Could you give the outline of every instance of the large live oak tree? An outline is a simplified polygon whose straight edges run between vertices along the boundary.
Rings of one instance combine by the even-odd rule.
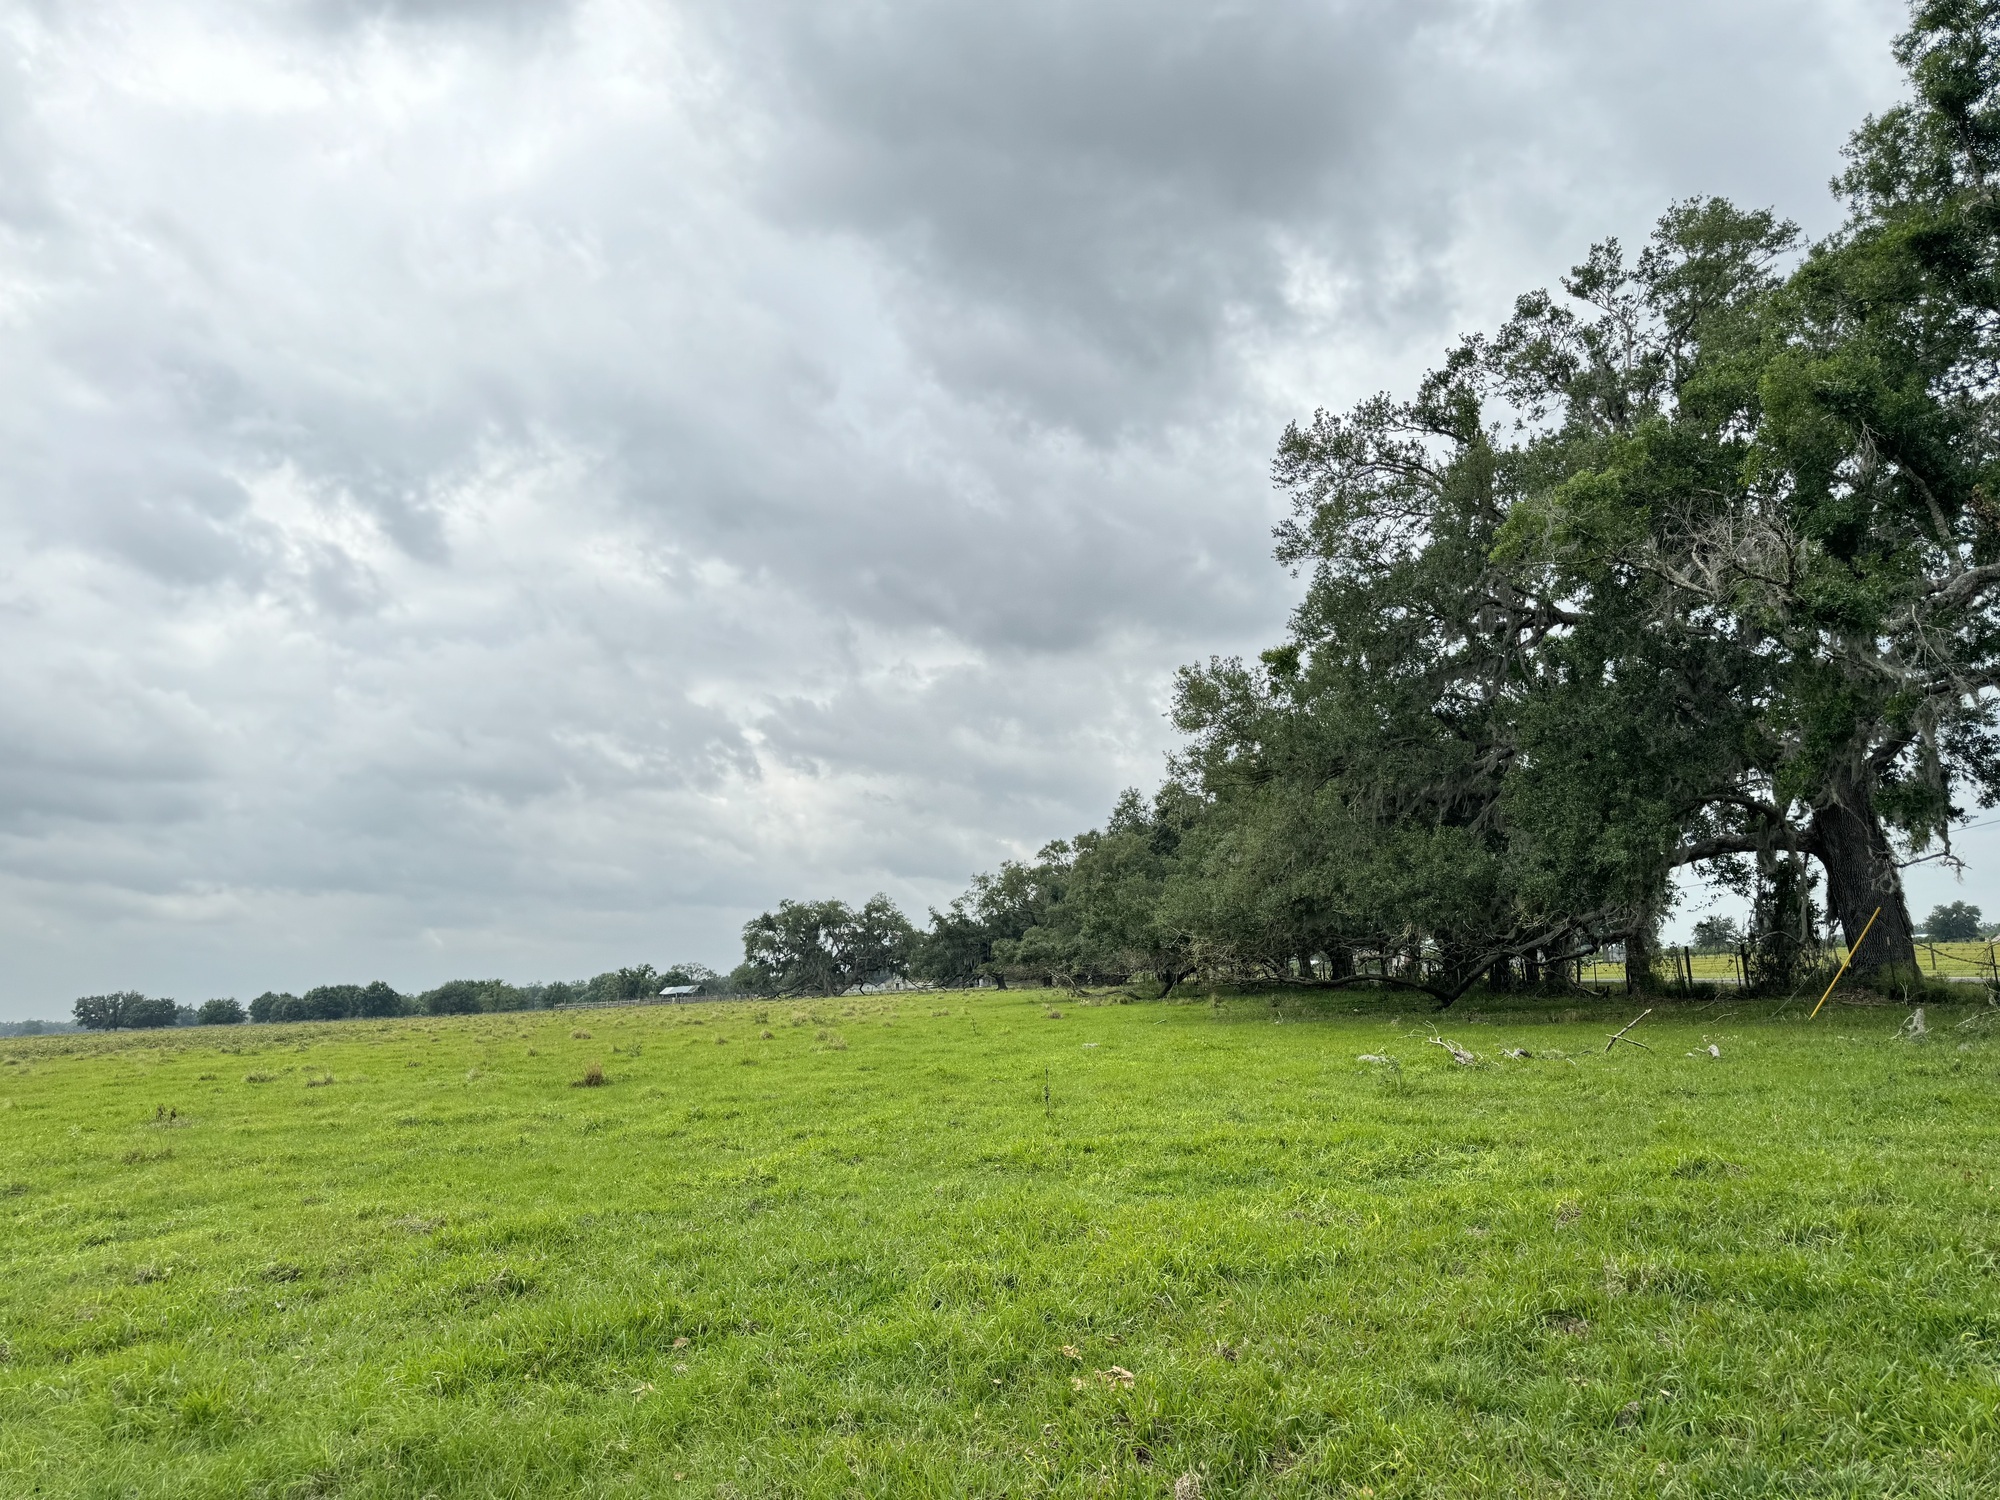
[[[1437,956],[1425,983],[1452,995],[1489,963],[1624,937],[1639,961],[1676,865],[1747,857],[1768,886],[1800,890],[1787,861],[1808,854],[1823,867],[1833,914],[1865,972],[1914,966],[1899,861],[1943,844],[1966,793],[1990,801],[1997,783],[1992,691],[2000,682],[2000,477],[1993,384],[2000,323],[2000,71],[1993,4],[1920,4],[1898,49],[1915,97],[1857,132],[1839,185],[1851,208],[1841,232],[1801,253],[1791,227],[1713,199],[1676,206],[1635,261],[1607,242],[1551,294],[1526,295],[1496,336],[1466,338],[1409,402],[1381,397],[1286,432],[1275,470],[1294,507],[1279,535],[1279,558],[1313,575],[1287,641],[1257,670],[1222,662],[1183,677],[1179,717],[1195,739],[1183,767],[1215,809],[1206,889],[1220,895],[1246,869],[1274,869],[1272,839],[1300,842],[1277,883],[1312,893],[1309,926],[1381,949],[1402,928]]]

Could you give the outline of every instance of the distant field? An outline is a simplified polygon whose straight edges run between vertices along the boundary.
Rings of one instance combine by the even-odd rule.
[[[370,1022],[0,1041],[0,1496],[1167,1496],[1836,1496],[2000,1494],[2000,1208],[1995,1199],[2000,1043],[1969,1011],[1932,1012],[1928,1039],[1892,1040],[1903,1012],[1834,1006],[1815,1023],[1735,1001],[1642,1024],[1651,1051],[1602,1049],[1627,1009],[1449,1016],[1444,1030],[1483,1060],[1456,1067],[1408,1000],[1083,1006],[1044,991]],[[608,1086],[571,1087],[597,1061]]]
[[[1944,980],[2000,979],[2000,969],[1996,969],[1996,959],[2000,959],[2000,947],[1983,942],[1918,944],[1918,967],[1925,973]],[[1740,978],[1739,961],[1733,954],[1690,953],[1689,960],[1696,983],[1735,984]],[[1583,963],[1582,982],[1593,985],[1624,984],[1624,967],[1622,963],[1602,959]],[[1847,956],[1845,947],[1838,944],[1831,952],[1836,964]],[[1662,958],[1662,973],[1667,972],[1666,965],[1676,960]]]

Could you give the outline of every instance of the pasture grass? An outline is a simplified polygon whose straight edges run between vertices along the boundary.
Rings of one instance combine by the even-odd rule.
[[[0,1042],[0,1495],[111,1497],[306,1496],[1985,1496],[2000,1493],[2000,1222],[1994,1200],[1999,1044],[1978,1013],[1932,1011],[1929,1037],[1895,1039],[1904,1012],[1834,1005],[1815,1023],[1745,1004],[1653,1017],[1606,1056],[1625,1004],[1552,1013],[1474,999],[1443,1030],[1481,1059],[1464,1068],[1428,1040],[1434,1019],[1396,996],[1115,1005],[1023,991],[39,1038]]]

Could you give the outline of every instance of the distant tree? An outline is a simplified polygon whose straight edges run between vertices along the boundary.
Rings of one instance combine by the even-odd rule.
[[[247,1018],[244,1009],[234,998],[215,998],[204,1002],[196,1013],[197,1025],[232,1025],[242,1023]]]
[[[90,1030],[120,1029],[130,1024],[127,1018],[130,1008],[134,1003],[143,1002],[145,997],[138,992],[127,991],[78,998],[73,1005],[73,1015],[77,1023]]]
[[[654,997],[667,981],[650,963],[609,971],[592,978],[587,988],[587,998],[592,1001],[613,1002],[628,1002]]]
[[[1740,924],[1732,917],[1719,916],[1702,919],[1695,924],[1692,944],[1698,952],[1709,953],[1734,952],[1743,944],[1744,935]]]
[[[547,1009],[569,1004],[584,997],[588,988],[588,981],[549,981],[531,983],[518,987],[527,1009]]]
[[[976,983],[991,957],[993,938],[987,925],[980,920],[973,907],[973,892],[954,898],[943,912],[931,908],[929,928],[919,936],[912,961],[912,973],[924,981],[944,987],[959,988]]]
[[[917,934],[911,923],[886,895],[878,894],[865,903],[845,930],[837,934],[840,956],[850,983],[878,983],[903,977],[907,973]]]
[[[500,981],[454,980],[444,983],[423,994],[419,1000],[420,1010],[429,1015],[475,1014],[489,1008],[484,1002],[488,986],[500,984]]]
[[[784,994],[837,994],[854,984],[906,974],[916,939],[916,931],[888,897],[878,894],[857,911],[838,900],[811,902],[782,901],[775,912],[766,912],[744,927],[746,965],[738,973],[756,990]]]
[[[322,1021],[345,1019],[357,1014],[363,993],[362,986],[350,984],[318,986],[308,990],[301,998],[303,1019]]]
[[[1120,983],[1141,974],[1158,981],[1162,997],[1195,969],[1193,950],[1179,904],[1169,898],[1167,883],[1176,853],[1200,802],[1183,787],[1170,782],[1149,805],[1134,789],[1121,794],[1105,827],[1047,846],[1039,857],[1052,897],[1034,925],[1015,940],[994,943],[994,965],[1003,971],[1044,976],[1071,987],[1107,982]]]
[[[248,1008],[249,1020],[254,1023],[270,1023],[294,1018],[291,1013],[298,1005],[298,999],[289,993],[267,991],[254,998]]]
[[[363,987],[352,1014],[358,1017],[381,1018],[406,1014],[410,1008],[408,999],[385,982],[378,980]]]
[[[779,993],[835,994],[842,981],[833,933],[851,918],[850,910],[840,901],[799,902],[783,900],[775,912],[767,912],[747,923],[743,931],[746,964],[753,969],[758,987]]]
[[[1967,942],[1980,940],[1982,928],[1982,913],[1980,907],[1961,901],[1935,906],[1926,920],[1925,927],[1926,936],[1933,942]]]
[[[995,962],[995,944],[1016,942],[1045,918],[1053,901],[1059,898],[1067,864],[1054,860],[1047,849],[1034,865],[1006,860],[997,874],[979,874],[965,893],[954,899],[943,912],[931,909],[929,928],[917,938],[912,952],[911,973],[918,978],[946,987],[964,987],[987,975],[1005,986],[1005,968]]]
[[[140,996],[127,1007],[123,1024],[129,1029],[171,1027],[177,1024],[179,1008],[171,998]]]
[[[169,1027],[177,1023],[177,1007],[173,1000],[165,998],[149,998],[135,990],[79,998],[72,1009],[76,1022],[88,1029],[97,1030]]]

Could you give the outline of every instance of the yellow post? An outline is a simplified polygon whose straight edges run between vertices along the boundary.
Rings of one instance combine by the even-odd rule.
[[[1864,942],[1881,910],[1879,905],[1871,915],[1861,934],[1852,947],[1809,1018],[1815,1018],[1847,970],[1855,954]]]

